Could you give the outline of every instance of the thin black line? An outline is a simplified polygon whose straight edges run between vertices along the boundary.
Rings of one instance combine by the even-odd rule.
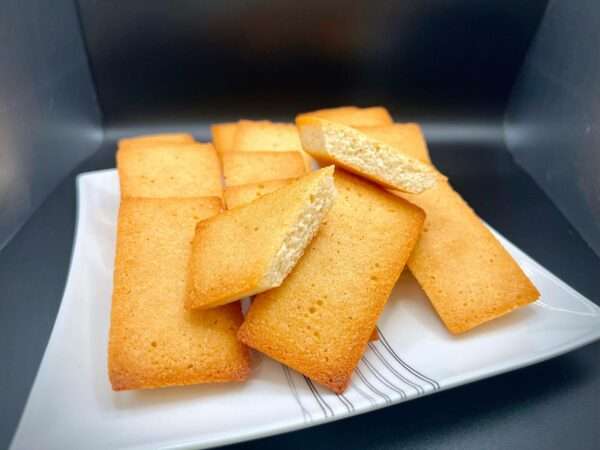
[[[416,377],[429,384],[435,389],[433,390],[439,389],[439,385],[438,382],[426,376],[420,372],[415,369],[399,357],[387,341],[383,337],[381,343],[386,349],[394,358],[399,363],[407,370]]]
[[[301,401],[293,379],[288,367],[284,365],[281,365],[282,368],[291,391],[294,398],[298,404],[302,412],[305,422],[307,417],[309,421],[312,421],[312,417],[310,413],[304,406]]]
[[[306,383],[323,413],[325,418],[329,417],[328,416],[327,412],[319,399],[314,391],[312,386],[309,380],[306,376],[303,376]]]
[[[307,378],[309,383],[313,387],[314,391],[316,394],[321,400],[325,406],[329,411],[330,412],[332,417],[335,415],[332,408],[330,406],[326,401],[321,395],[318,390],[317,386],[315,386],[311,380]]]
[[[386,404],[390,404],[391,403],[391,399],[385,394],[380,391],[371,384],[361,372],[359,367],[356,367],[355,371],[360,378],[367,387],[376,394],[382,397],[386,403]]]
[[[375,343],[368,343],[369,347],[371,348],[378,358],[388,369],[391,372],[399,379],[416,390],[418,394],[424,393],[423,387],[416,383],[406,378],[397,371],[393,367],[385,358],[380,352],[374,344]]]
[[[355,382],[354,384],[353,382],[352,389],[354,389],[358,392],[364,397],[368,400],[371,405],[376,406],[377,403],[375,399],[369,395],[360,388],[358,386]]]
[[[349,413],[350,413],[355,410],[351,402],[342,394],[336,394],[337,397],[340,402],[345,406]]]
[[[386,376],[380,371],[363,355],[362,361],[367,367],[372,374],[383,384],[390,389],[399,394],[402,398],[406,398],[406,392],[400,387],[395,385],[392,381],[388,380]]]
[[[384,375],[375,368],[368,360],[364,355],[362,361],[378,380],[387,387],[397,393],[403,398],[406,398],[406,393],[400,388],[396,386],[388,380],[386,379]]]
[[[401,365],[414,375],[424,381],[432,385],[435,390],[441,388],[438,382],[424,375],[420,372],[410,366],[406,363],[398,356],[390,345],[379,327],[377,329],[381,339],[380,340],[384,346]]]
[[[349,413],[353,411],[352,410],[347,402],[347,399],[341,394],[335,394],[335,395],[342,405],[347,409]]]
[[[345,406],[349,413],[351,412],[350,402],[345,397],[342,393],[338,394],[336,392],[336,396],[341,403]]]

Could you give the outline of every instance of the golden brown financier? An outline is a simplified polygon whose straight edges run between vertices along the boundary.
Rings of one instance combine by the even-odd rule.
[[[427,214],[423,233],[408,262],[408,267],[426,293],[438,314],[450,332],[454,334],[462,333],[538,299],[540,294],[515,261],[458,193],[454,191],[448,182],[442,181],[433,188],[418,195],[395,193],[422,208]]]
[[[291,123],[276,123],[268,121],[257,121],[241,120],[238,125],[232,150],[237,151],[241,151],[260,152],[265,151],[274,152],[278,151],[283,152],[296,151],[301,154],[305,162],[306,171],[311,171],[312,159],[307,153],[303,151],[296,126]]]
[[[222,154],[221,158],[226,187],[237,186],[274,180],[293,178],[301,176],[306,173],[305,164],[303,159],[299,152],[239,152],[233,151]]]
[[[357,129],[370,137],[378,140],[398,149],[405,154],[426,163],[432,164],[425,139],[420,126],[415,123],[395,123],[390,125],[375,126],[369,127],[357,127]]]
[[[116,258],[115,263],[108,364],[110,381],[114,390],[141,389],[180,385],[244,380],[250,372],[248,350],[236,339],[236,332],[242,321],[240,303],[234,303],[208,311],[190,312],[184,309],[187,280],[187,271],[194,229],[197,221],[217,214],[221,208],[221,201],[217,198],[156,199],[144,198],[126,198],[121,201],[118,221]]]
[[[213,196],[222,197],[222,179],[220,163],[212,144],[193,144],[163,144],[151,146],[120,148],[117,153],[117,163],[122,197],[140,197],[159,198],[182,197],[209,197]]]
[[[224,200],[227,209],[232,209],[238,206],[245,205],[267,194],[275,191],[287,185],[295,180],[293,177],[289,179],[277,180],[268,181],[237,186],[233,186],[225,188],[224,193]]]
[[[302,148],[296,127],[291,123],[276,123],[269,121],[259,121],[241,120],[238,124],[232,148],[233,151],[302,151]]]
[[[315,117],[305,117],[297,119],[297,123],[303,147],[312,156],[322,163],[335,164],[386,187],[412,193],[420,193],[434,186],[438,178],[445,178],[440,175],[430,166],[392,146],[371,137],[355,128]]]
[[[417,195],[394,191],[395,194],[421,207],[426,213],[424,232],[407,263],[409,268],[428,296],[438,314],[450,332],[460,334],[540,298],[539,292],[508,253],[495,238],[482,221],[447,181],[440,180],[432,189]],[[419,126],[415,124],[408,123],[374,127],[360,127],[361,131],[392,146],[421,161],[431,163],[425,140]]]
[[[213,144],[216,150],[219,154],[225,152],[232,150],[234,140],[237,129],[237,122],[230,122],[228,123],[219,123],[211,125],[211,132],[212,136]]]
[[[317,117],[355,127],[363,126],[367,127],[374,126],[388,125],[394,123],[386,108],[379,106],[363,108],[359,108],[355,106],[344,106],[333,108],[323,109],[299,114],[296,119],[309,116]]]
[[[246,205],[225,212],[219,215],[198,223],[194,237],[190,262],[190,275],[191,283],[186,303],[187,309],[209,308],[241,299],[280,285],[301,256],[307,244],[311,241],[334,201],[336,193],[333,180],[333,165],[307,175]]]
[[[289,179],[285,180],[277,180],[260,183],[231,187],[224,190],[224,198],[227,209],[230,209],[247,204],[271,192],[273,192],[295,180],[293,179]],[[376,328],[372,333],[370,340],[375,341],[379,339],[379,337]]]
[[[257,295],[238,334],[241,341],[339,393],[345,390],[353,372],[363,353],[385,304],[420,234],[424,218],[423,210],[399,199],[367,181],[336,169],[335,182],[338,193],[337,199],[319,231],[294,269],[280,287]]]
[[[165,144],[182,144],[193,143],[195,142],[191,134],[185,133],[163,133],[161,134],[143,135],[120,139],[118,142],[118,148],[141,147]]]

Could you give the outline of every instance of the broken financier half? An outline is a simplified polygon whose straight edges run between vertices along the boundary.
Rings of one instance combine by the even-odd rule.
[[[189,266],[190,276],[186,305],[188,309],[209,308],[235,301],[279,286],[297,263],[307,246],[316,234],[323,219],[333,204],[336,192],[333,177],[334,167],[330,166],[302,177],[294,182],[260,198],[248,205],[232,209],[212,218],[198,223],[192,246],[192,253]]]
[[[418,160],[404,153],[399,149],[371,137],[349,126],[315,117],[303,117],[296,120],[304,150],[321,162],[333,163],[379,184],[406,192],[418,194],[434,186],[441,176],[433,167]]]

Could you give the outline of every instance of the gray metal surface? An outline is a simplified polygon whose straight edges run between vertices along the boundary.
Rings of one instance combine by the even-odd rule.
[[[96,150],[102,139],[100,117],[74,3],[69,0],[46,2],[27,0],[2,2],[0,6],[0,249],[72,168]]]
[[[506,116],[506,129],[508,146],[515,155],[518,162],[526,168],[595,251],[600,255],[600,13],[600,2],[593,0],[568,1],[552,0],[528,55],[512,97]]]

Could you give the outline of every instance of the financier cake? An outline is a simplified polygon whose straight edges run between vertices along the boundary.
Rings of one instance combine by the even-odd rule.
[[[221,154],[221,158],[226,187],[257,183],[267,181],[299,177],[306,173],[305,163],[300,153],[296,151],[290,152],[246,152],[232,151]]]
[[[408,262],[409,268],[427,295],[438,314],[450,332],[460,334],[538,299],[540,294],[515,261],[458,193],[454,191],[448,182],[442,181],[430,190],[418,195],[402,193],[396,194],[422,208],[427,214],[423,233]]]
[[[431,160],[425,139],[420,126],[415,123],[394,123],[396,124],[378,126],[364,127],[357,127],[357,129],[372,138],[380,141],[399,150],[403,153],[411,157],[430,164]]]
[[[219,213],[222,202],[217,198],[156,199],[144,198],[126,198],[121,201],[118,220],[108,364],[110,381],[114,390],[141,389],[180,385],[244,380],[249,374],[249,357],[247,349],[236,339],[236,332],[243,320],[239,302],[206,311],[185,311],[184,304],[187,282],[187,269],[196,222]]]
[[[313,117],[304,117],[297,120],[302,144],[305,150],[320,162],[333,163],[359,175],[390,188],[398,189],[405,192],[420,193],[434,186],[439,176],[431,166],[422,162],[383,142],[372,138],[356,129],[345,125]]]
[[[333,180],[333,166],[305,176],[245,206],[239,207],[198,223],[192,246],[192,253],[190,261],[190,275],[191,283],[186,304],[189,309],[208,308],[227,303],[279,286],[301,256],[307,244],[311,241],[334,201],[336,191]]]
[[[232,149],[235,151],[249,151],[253,152],[272,151],[278,151],[282,152],[296,151],[300,153],[304,160],[307,171],[310,171],[312,159],[309,155],[304,152],[302,147],[296,126],[291,123],[276,123],[268,121],[257,121],[241,120],[238,124]]]
[[[224,199],[227,210],[238,206],[247,204],[267,194],[275,191],[293,182],[296,179],[286,179],[282,180],[275,180],[230,187],[225,188],[224,193]]]
[[[231,151],[232,149],[236,131],[237,129],[237,122],[230,122],[226,123],[218,123],[211,126],[212,141],[216,151],[220,154],[224,152]]]
[[[151,146],[159,144],[180,144],[193,143],[195,142],[191,134],[183,133],[161,133],[163,134],[144,135],[120,139],[118,142],[118,148],[138,147]]]
[[[363,353],[385,304],[420,234],[424,218],[422,210],[394,196],[371,183],[336,169],[335,182],[338,196],[317,235],[309,245],[301,259],[280,287],[265,292],[255,297],[238,335],[241,341],[339,393],[345,390],[353,372]]]
[[[447,181],[441,180],[432,189],[417,195],[394,191],[396,194],[421,207],[426,213],[424,232],[407,263],[409,268],[428,296],[439,316],[450,332],[460,334],[522,306],[534,301],[539,297],[539,293],[517,264],[475,213]],[[426,163],[431,163],[425,140],[418,124],[407,123],[375,127],[359,128],[364,132]]]
[[[375,126],[388,125],[394,123],[386,108],[380,106],[361,108],[354,106],[344,106],[333,108],[323,109],[299,114],[296,119],[307,117],[316,117],[354,127],[365,126]]]
[[[293,178],[286,180],[278,180],[261,183],[239,186],[232,187],[224,189],[224,198],[227,209],[231,209],[235,207],[247,204],[292,182]],[[377,330],[375,329],[372,333],[370,340],[375,341],[379,339]]]
[[[194,144],[158,144],[153,146],[133,147],[120,148],[117,153],[117,165],[119,173],[121,192],[122,197],[141,197],[158,198],[181,197],[222,197],[222,180],[220,163],[217,155],[212,145],[208,144],[192,143]]]
[[[291,123],[279,123],[268,121],[259,121],[241,120],[238,124],[232,149],[235,151],[302,151],[302,148],[296,127]]]

